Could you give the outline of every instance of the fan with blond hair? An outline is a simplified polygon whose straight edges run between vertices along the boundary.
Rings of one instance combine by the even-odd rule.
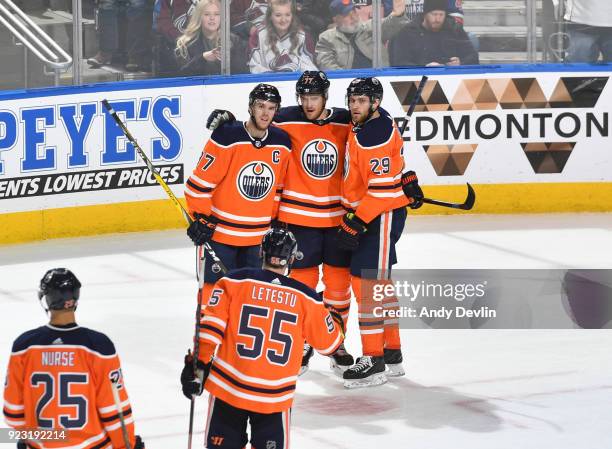
[[[197,4],[182,35],[177,40],[175,52],[181,75],[212,75],[221,73],[221,44],[220,33],[221,5],[219,0],[200,0]],[[244,73],[246,69],[246,47],[237,36],[231,34],[231,73]]]

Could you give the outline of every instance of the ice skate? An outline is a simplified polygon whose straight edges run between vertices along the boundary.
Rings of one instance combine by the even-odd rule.
[[[385,367],[384,358],[381,356],[362,356],[357,359],[357,363],[346,370],[343,374],[345,388],[353,389],[354,388],[358,388],[381,385],[387,382],[387,378],[385,374]]]
[[[386,375],[389,377],[400,377],[405,375],[405,371],[402,364],[403,360],[401,349],[384,349],[384,360],[387,370]]]

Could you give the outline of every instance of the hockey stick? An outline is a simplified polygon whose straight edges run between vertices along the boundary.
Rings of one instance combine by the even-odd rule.
[[[409,105],[406,115],[405,121],[400,131],[400,135],[403,138],[404,133],[410,121],[412,115],[415,109],[417,104],[421,98],[422,92],[428,80],[428,76],[423,75],[420,81],[416,92]]]
[[[227,273],[227,269],[211,247],[209,243],[205,242],[202,246],[198,248],[196,253],[198,266],[197,274],[198,282],[198,298],[196,311],[193,365],[194,373],[196,372],[198,356],[199,356],[199,336],[200,326],[202,297],[204,284],[205,258],[204,249],[214,262],[213,267],[217,266],[223,273]],[[194,220],[182,205],[162,177],[159,172],[131,134],[124,123],[118,116],[108,101],[105,98],[102,103],[117,124],[122,130],[127,139],[131,142],[157,181],[162,187],[175,206],[181,213],[189,226]],[[192,395],[190,406],[190,413],[188,443],[188,448],[191,449],[192,445],[193,430],[195,407],[195,395]]]
[[[468,192],[465,201],[462,203],[452,203],[428,198],[424,198],[421,200],[425,203],[445,207],[464,210],[471,210],[474,205],[475,201],[475,194],[474,190],[471,185],[467,183]]]
[[[130,141],[158,183],[164,190],[175,206],[180,212],[189,226],[194,221],[186,209],[182,205],[162,177],[157,169],[128,130],[126,126],[106,99],[101,102],[117,124],[122,130],[127,139]],[[208,242],[202,245],[213,261],[223,273],[227,273],[227,269]]]
[[[471,185],[467,182],[468,193],[464,203],[452,203],[428,198],[424,198],[421,200],[425,203],[439,206],[464,210],[471,210],[475,202],[475,193]],[[409,105],[406,115],[405,121],[400,131],[402,138],[405,131],[418,102],[421,98],[422,92],[427,82],[428,78],[425,74],[420,81],[416,92]]]
[[[198,301],[196,309],[196,318],[194,342],[193,365],[193,372],[197,374],[197,363],[199,355],[199,338],[202,303],[203,298],[202,298],[204,283],[205,261],[204,253],[201,253],[198,258]],[[192,448],[195,408],[195,401],[196,395],[192,394],[190,401],[189,428],[188,435],[188,449]]]
[[[117,410],[122,432],[123,437],[126,449],[132,449],[131,445],[130,443],[124,416],[121,407],[120,399],[117,384],[116,386],[116,381],[111,380],[111,387],[115,403]]]

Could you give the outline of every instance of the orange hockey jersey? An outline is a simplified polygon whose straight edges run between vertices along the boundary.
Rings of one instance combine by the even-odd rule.
[[[269,127],[266,136],[260,140],[253,140],[248,133],[243,122],[235,121],[223,125],[213,132],[192,175],[186,183],[185,194],[189,211],[214,216],[218,223],[213,237],[213,241],[236,246],[259,245],[277,211],[291,149],[289,137],[284,131],[274,126]]]
[[[344,339],[338,326],[332,319],[317,293],[296,280],[262,269],[241,269],[233,271],[216,283],[206,308],[206,314],[201,320],[199,357],[204,363],[209,362],[218,344],[220,346],[211,368],[205,387],[212,395],[238,408],[264,413],[273,413],[289,409],[293,401],[297,377],[301,364],[304,339],[322,354],[328,355],[336,351]]]
[[[348,148],[344,166],[343,198],[342,203],[347,210],[352,211],[362,220],[368,223],[381,214],[408,205],[408,200],[404,194],[401,185],[401,175],[404,165],[404,161],[402,153],[403,141],[392,117],[383,109],[379,107],[380,117],[369,120],[356,132],[351,129],[348,140]]]
[[[286,131],[291,139],[292,151],[279,210],[279,220],[293,224],[311,227],[330,227],[337,226],[345,212],[341,203],[342,167],[346,145],[346,141],[350,127],[350,113],[344,109],[332,109],[330,115],[319,124],[307,120],[299,106],[283,107],[275,117],[275,124]]]
[[[68,440],[62,441],[27,442],[29,446],[37,448],[56,448],[77,447],[81,449],[125,448],[117,407],[114,399],[111,382],[116,382],[120,399],[120,403],[132,448],[135,443],[133,416],[121,372],[120,363],[113,344],[104,334],[72,324],[65,326],[45,326],[23,333],[13,344],[4,391],[4,415],[7,425],[17,429],[67,429]]]

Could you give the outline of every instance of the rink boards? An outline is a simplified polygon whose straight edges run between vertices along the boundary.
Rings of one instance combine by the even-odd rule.
[[[287,74],[273,79],[252,76],[155,80],[0,93],[0,243],[5,243],[92,234],[162,229],[182,226],[182,219],[101,104],[101,99],[108,99],[178,197],[183,197],[183,184],[194,167],[210,134],[204,127],[206,116],[215,108],[231,109],[239,119],[247,119],[247,94],[257,82],[271,81],[280,89],[284,106],[295,104],[294,85],[298,74]],[[612,95],[609,80],[611,66],[565,66],[480,67],[476,69],[427,70],[429,80],[404,136],[404,153],[407,166],[416,171],[428,197],[453,201],[463,201],[466,181],[473,185],[478,196],[474,213],[602,212],[612,210],[612,150],[609,142]],[[328,105],[344,106],[346,85],[356,76],[378,76],[384,87],[383,107],[395,118],[400,128],[423,71],[403,70],[333,73]],[[429,214],[449,213],[448,209],[425,205],[418,213]]]

